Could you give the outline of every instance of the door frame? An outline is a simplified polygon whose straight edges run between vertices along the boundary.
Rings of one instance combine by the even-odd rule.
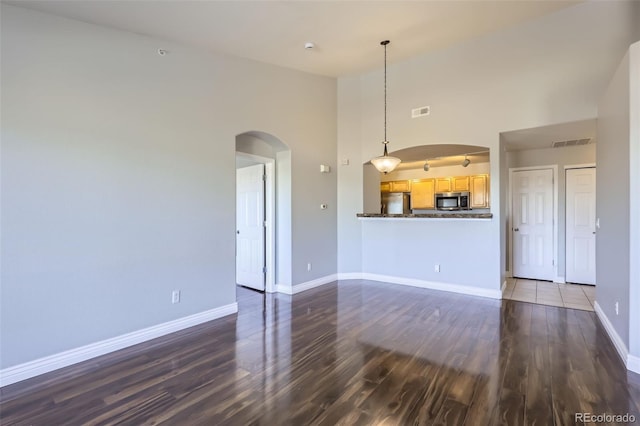
[[[596,169],[596,163],[586,163],[582,164],[573,164],[564,166],[564,175],[565,197],[565,230],[564,234],[565,244],[565,254],[564,252],[565,260],[565,276],[562,282],[566,282],[566,272],[567,258],[566,254],[567,250],[567,239],[566,237],[567,233],[566,220],[567,212],[566,208],[567,188],[567,173],[566,175],[567,170],[575,169],[592,168]],[[597,192],[596,194],[596,207],[597,205]],[[597,244],[597,238],[596,240],[596,246]],[[597,286],[597,280],[596,283]]]
[[[509,277],[513,277],[513,232],[513,213],[512,196],[514,176],[514,172],[539,170],[548,169],[552,169],[552,185],[553,201],[552,222],[553,266],[554,277],[553,282],[561,283],[565,282],[564,277],[558,277],[558,183],[558,165],[547,165],[545,166],[539,166],[519,167],[509,168],[509,177],[507,197],[508,245],[509,243],[509,249],[507,253],[507,257],[508,269],[505,274]]]
[[[272,293],[276,292],[275,279],[275,259],[276,255],[275,242],[275,180],[275,160],[271,158],[236,151],[236,156],[242,157],[265,165],[265,192],[264,196],[265,204],[265,263],[266,270],[265,277],[265,292]],[[237,199],[237,184],[235,184],[236,192],[235,196]]]

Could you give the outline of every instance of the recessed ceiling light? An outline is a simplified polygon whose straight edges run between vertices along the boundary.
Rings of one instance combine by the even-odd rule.
[[[312,42],[306,42],[304,46],[305,49],[309,50],[314,48],[315,46],[316,45]]]

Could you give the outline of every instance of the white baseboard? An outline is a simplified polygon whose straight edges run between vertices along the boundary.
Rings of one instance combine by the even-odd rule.
[[[237,312],[239,306],[235,302],[230,304],[153,326],[62,352],[0,370],[0,387],[8,385],[68,366],[150,340]]]
[[[628,354],[628,350],[624,342],[615,329],[607,316],[596,301],[594,305],[595,312],[600,320],[620,357],[628,370],[638,373],[640,373],[640,357]]]
[[[423,288],[458,293],[468,295],[484,297],[495,299],[502,299],[502,292],[498,289],[494,290],[449,283],[428,281],[417,279],[383,275],[367,273],[363,273],[361,279],[377,281]]]
[[[640,356],[637,356],[629,354],[627,360],[627,369],[633,372],[640,374]]]
[[[276,284],[275,287],[276,292],[290,295],[293,294],[292,290],[290,285],[286,284]]]
[[[278,292],[291,295],[299,293],[313,288],[327,284],[338,280],[338,274],[332,274],[292,286],[285,285],[279,284],[275,286]]]
[[[349,273],[338,273],[337,276],[338,280],[351,280],[362,279],[363,275],[361,272],[353,272]]]

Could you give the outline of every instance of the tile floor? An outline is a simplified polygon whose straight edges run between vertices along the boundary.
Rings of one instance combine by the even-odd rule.
[[[594,311],[595,295],[595,286],[574,284],[558,284],[553,282],[514,278],[508,278],[507,285],[503,293],[503,298],[514,300],[545,305],[590,311]]]

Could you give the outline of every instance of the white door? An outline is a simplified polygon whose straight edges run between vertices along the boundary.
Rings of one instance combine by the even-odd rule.
[[[553,229],[553,171],[549,169],[541,169],[538,170],[517,171],[513,173],[512,195],[513,205],[513,273],[514,277],[544,280],[554,280]]]
[[[265,263],[264,192],[264,164],[259,164],[236,170],[237,214],[236,223],[237,229],[236,234],[236,283],[259,290],[265,290]]]
[[[582,169],[570,169],[566,171],[566,281],[574,283],[595,284],[595,248],[596,244],[595,233],[596,179],[596,168],[584,168]]]

